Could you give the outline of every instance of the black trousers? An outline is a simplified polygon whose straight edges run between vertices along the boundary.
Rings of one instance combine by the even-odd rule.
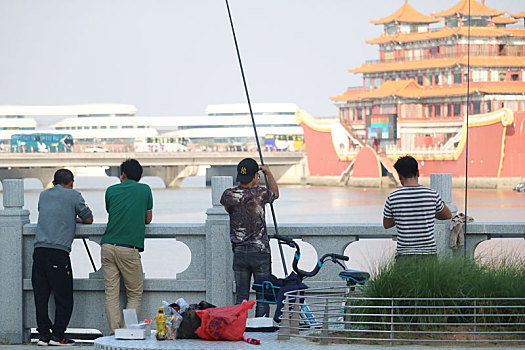
[[[49,248],[35,248],[33,253],[32,282],[36,310],[37,330],[41,336],[49,336],[51,332],[59,337],[63,336],[71,317],[73,306],[73,279],[69,254],[68,252],[62,250]],[[53,292],[55,303],[55,320],[53,324],[49,318],[48,311],[48,304],[51,292]]]

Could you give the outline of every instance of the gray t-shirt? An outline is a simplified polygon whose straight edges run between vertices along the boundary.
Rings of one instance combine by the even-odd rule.
[[[76,221],[77,216],[84,220],[92,217],[92,213],[89,207],[85,203],[84,199],[80,193],[73,189],[67,189],[59,185],[55,185],[54,187],[41,192],[38,204],[38,210],[39,212],[37,230],[34,243],[35,248],[41,247],[58,249],[71,252],[71,245],[75,235]]]

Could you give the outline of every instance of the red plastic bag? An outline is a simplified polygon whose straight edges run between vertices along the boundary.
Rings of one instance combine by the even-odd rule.
[[[200,327],[195,332],[200,338],[208,340],[228,340],[235,341],[242,340],[246,326],[247,314],[247,310],[253,308],[255,301],[248,301],[244,300],[241,304],[237,305],[220,307],[211,309],[200,310],[196,310],[197,315],[201,318],[202,322]]]

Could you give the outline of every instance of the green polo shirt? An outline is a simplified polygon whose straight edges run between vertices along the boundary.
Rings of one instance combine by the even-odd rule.
[[[133,180],[125,180],[119,184],[113,185],[107,188],[105,195],[105,201],[106,209],[109,215],[108,222],[101,244],[107,243],[131,245],[140,248],[144,248],[145,226],[145,213],[153,208],[153,201],[151,189],[148,185],[139,183]]]

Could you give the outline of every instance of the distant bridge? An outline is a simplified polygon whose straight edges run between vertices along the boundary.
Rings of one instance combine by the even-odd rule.
[[[124,153],[108,152],[106,153],[0,153],[0,180],[7,178],[38,178],[45,187],[49,186],[55,171],[61,168],[68,168],[75,172],[76,167],[108,167],[106,173],[111,176],[119,176],[119,165],[126,159],[133,158],[138,160],[144,168],[144,176],[157,176],[163,179],[167,187],[178,187],[185,177],[197,175],[199,165],[207,165],[211,166],[206,177],[217,175],[231,175],[234,168],[241,159],[251,157],[259,161],[258,153],[252,152],[181,152],[169,153],[165,152],[153,153]],[[301,183],[307,175],[306,156],[304,152],[268,152],[263,154],[264,162],[271,166],[272,171],[280,183]]]

